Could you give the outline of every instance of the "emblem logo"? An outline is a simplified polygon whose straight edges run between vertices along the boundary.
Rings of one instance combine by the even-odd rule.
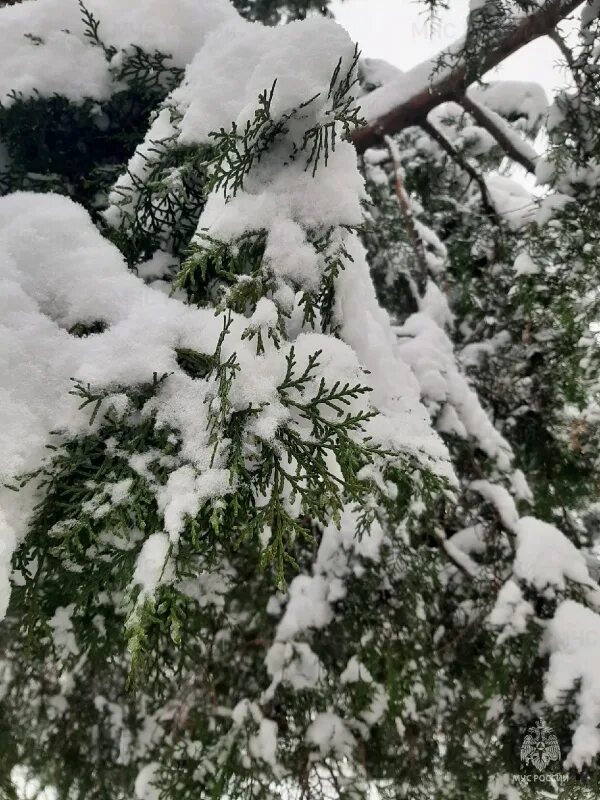
[[[550,762],[560,760],[561,756],[560,748],[557,737],[553,732],[552,728],[545,724],[542,720],[538,720],[537,724],[529,728],[528,732],[523,741],[520,753],[521,761],[527,765],[532,764],[539,772],[547,767]]]

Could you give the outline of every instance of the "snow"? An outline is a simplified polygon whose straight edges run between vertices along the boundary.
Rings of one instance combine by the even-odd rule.
[[[494,128],[508,140],[515,151],[517,151],[523,159],[531,162],[535,165],[539,155],[533,146],[519,135],[515,129],[505,121],[502,116],[484,105],[477,103],[469,92],[469,98],[482,116],[488,120],[490,125]]]
[[[171,109],[165,108],[158,113],[150,126],[145,142],[137,148],[128,165],[127,172],[118,177],[109,194],[109,208],[102,213],[110,225],[117,226],[124,216],[133,212],[137,194],[134,187],[134,180],[143,181],[150,173],[161,153],[165,142],[176,135],[176,129],[171,121]]]
[[[43,458],[50,431],[59,430],[68,436],[90,430],[90,410],[79,410],[77,400],[69,394],[73,378],[97,388],[119,387],[113,403],[124,412],[122,387],[151,380],[153,373],[168,374],[154,398],[149,401],[144,413],[155,412],[157,424],[174,428],[181,435],[181,472],[175,472],[157,495],[170,537],[176,543],[186,514],[193,514],[206,499],[219,497],[231,489],[220,459],[225,443],[220,443],[216,455],[207,433],[209,406],[206,401],[214,396],[214,382],[193,380],[176,365],[175,346],[191,347],[203,353],[213,354],[223,323],[211,310],[193,308],[153,290],[128,271],[120,253],[98,233],[83,209],[68,199],[48,194],[17,193],[0,199],[1,292],[0,357],[4,382],[0,386],[5,401],[0,408],[0,474],[5,481],[36,467]],[[348,280],[340,287],[341,303],[354,321],[363,319],[363,329],[346,326],[348,344],[321,334],[303,333],[294,341],[298,361],[305,364],[309,354],[321,349],[322,370],[328,379],[355,382],[363,380],[359,356],[370,368],[375,400],[383,414],[369,422],[368,431],[376,440],[446,468],[446,450],[432,431],[411,373],[400,357],[388,318],[377,306],[362,250],[356,249],[357,285]],[[253,432],[270,437],[286,417],[277,398],[277,386],[283,377],[289,344],[258,357],[253,344],[241,338],[248,321],[233,314],[231,332],[222,344],[223,359],[235,353],[240,367],[231,389],[232,408],[263,407],[253,421]],[[3,491],[7,531],[17,526],[22,533],[27,516],[20,497]],[[72,324],[99,321],[108,325],[104,332],[81,338],[67,333]],[[6,533],[2,540],[8,552],[17,543],[14,535]],[[131,463],[151,482],[146,466],[133,456]],[[102,423],[102,410],[93,425]]]
[[[505,528],[511,533],[515,531],[519,522],[519,516],[514,499],[504,487],[486,480],[475,480],[470,485],[470,489],[478,493],[486,500],[494,506]]]
[[[468,554],[474,553],[479,554],[484,553],[486,548],[485,537],[485,528],[482,524],[477,524],[463,529],[452,535],[448,541],[452,543],[457,548]]]
[[[141,586],[141,598],[152,597],[160,584],[168,582],[172,575],[172,569],[169,563],[171,545],[168,535],[162,532],[156,532],[149,535],[145,541],[138,556],[133,577],[133,584]]]
[[[79,651],[74,635],[71,617],[76,607],[72,604],[66,607],[58,607],[53,616],[48,623],[52,631],[52,640],[58,654],[61,659],[65,659],[72,655],[77,655]]]
[[[0,620],[4,618],[7,610],[10,593],[10,568],[12,555],[16,545],[16,538],[14,530],[9,526],[0,505]]]
[[[482,407],[476,394],[458,365],[451,340],[440,324],[436,321],[436,317],[444,323],[451,320],[440,308],[438,303],[429,302],[421,307],[419,312],[411,315],[405,323],[397,329],[400,356],[412,367],[419,383],[420,393],[433,416],[441,412],[437,427],[441,430],[450,430],[473,439],[481,449],[497,462],[500,469],[508,469],[512,457],[510,445],[494,427],[488,415]]]
[[[536,217],[537,205],[530,191],[524,186],[515,180],[501,175],[491,175],[485,176],[485,183],[496,211],[513,231],[517,231],[533,221]]]
[[[360,71],[362,79],[367,87],[378,88],[399,77],[402,73],[402,71],[385,60],[374,58],[363,58],[360,63]]]
[[[339,716],[331,712],[317,713],[307,729],[305,737],[307,744],[315,746],[322,756],[332,753],[339,757],[349,756],[356,743],[354,737]]]
[[[534,275],[540,272],[539,266],[535,264],[531,257],[526,253],[522,252],[517,255],[513,264],[513,268],[516,276],[530,275]]]
[[[316,655],[307,643],[301,642],[292,643],[288,642],[276,642],[270,647],[265,660],[265,666],[273,681],[263,695],[265,701],[272,698],[278,685],[281,683],[290,685],[296,690],[316,687],[326,676],[327,672]]]
[[[157,762],[151,762],[143,766],[136,777],[134,789],[136,800],[159,800],[161,793],[160,789],[154,785],[155,780],[157,776],[159,765]]]
[[[363,114],[368,122],[372,122],[388,113],[395,107],[407,102],[412,96],[430,89],[432,82],[438,83],[449,73],[451,66],[445,66],[440,68],[438,56],[426,60],[406,72],[398,74],[379,88],[370,93],[361,99],[361,106]],[[460,53],[464,45],[464,39],[460,38],[445,50],[447,64],[451,64]]]
[[[164,487],[160,487],[157,493],[157,500],[159,509],[164,516],[164,523],[165,529],[173,543],[177,542],[183,529],[186,517],[194,518],[206,500],[221,497],[229,493],[231,486],[229,471],[225,469],[206,469],[199,475],[191,465],[185,465],[171,472]]]
[[[335,149],[330,151],[327,166],[321,165],[314,176],[301,155],[290,161],[284,143],[256,163],[239,191],[228,197],[218,190],[210,195],[198,224],[198,245],[207,237],[235,245],[245,233],[266,232],[265,269],[274,283],[273,301],[291,317],[286,332],[293,341],[302,330],[298,320],[298,288],[315,289],[320,283],[327,262],[307,236],[307,231],[324,233],[336,229],[329,249],[344,248],[352,259],[337,279],[335,317],[341,338],[355,351],[360,365],[369,370],[373,405],[383,413],[368,424],[368,433],[380,444],[412,454],[451,480],[446,448],[432,432],[429,418],[420,401],[418,386],[397,348],[389,318],[376,301],[364,251],[356,235],[341,227],[361,224],[365,193],[352,144],[338,139]],[[230,126],[232,119],[240,126],[255,114],[258,94],[271,86],[274,73],[277,77],[271,112],[275,118],[313,97],[313,102],[288,124],[294,141],[300,143],[304,132],[328,117],[330,104],[329,85],[340,55],[342,74],[351,66],[354,48],[346,33],[331,21],[314,19],[275,30],[236,21],[216,30],[201,47],[187,71],[184,83],[169,96],[166,107],[177,109],[177,138],[181,143],[205,143],[211,130]],[[143,165],[154,140],[162,138],[155,131],[158,119],[130,163],[130,171],[143,177]],[[257,375],[253,405],[269,402],[275,412],[273,381],[264,373]],[[267,419],[255,422],[256,430],[272,431],[281,420],[272,412]],[[250,389],[249,363],[243,388],[247,400]],[[252,371],[263,362],[252,355]],[[111,207],[108,218],[113,222],[119,215]],[[209,67],[214,80],[206,83],[205,76]],[[328,351],[334,346],[329,336]]]
[[[352,575],[362,559],[378,562],[384,534],[377,522],[359,539],[355,535],[357,522],[355,513],[347,508],[342,514],[339,527],[332,523],[325,528],[311,575],[302,574],[293,579],[288,590],[287,604],[276,631],[276,639],[267,652],[265,663],[273,682],[266,693],[267,698],[271,696],[280,682],[287,682],[298,688],[313,686],[325,676],[325,670],[306,642],[296,641],[311,631],[325,628],[333,619],[333,603],[345,596],[344,579]],[[352,673],[348,672],[345,678],[350,678]]]
[[[517,538],[517,552],[513,567],[515,575],[541,592],[545,592],[550,587],[560,590],[565,590],[567,580],[590,587],[594,586],[587,569],[585,557],[565,535],[554,526],[532,517],[521,517],[514,527]]]
[[[549,101],[545,90],[540,84],[526,81],[505,80],[497,81],[493,80],[481,86],[474,86],[469,89],[469,95],[472,100],[483,105],[490,111],[505,118],[515,119],[517,127],[521,127],[526,132],[535,132],[548,109]]]
[[[511,474],[511,488],[515,497],[520,500],[530,503],[533,502],[534,497],[523,472],[519,468]]]
[[[285,613],[280,622],[277,631],[277,639],[283,641],[294,638],[296,634],[309,628],[322,628],[330,622],[333,616],[332,610],[328,602],[329,584],[325,578],[319,576],[311,577],[304,575],[298,575],[292,582],[289,588],[289,598]]]
[[[566,767],[573,766],[579,769],[593,762],[600,751],[600,674],[597,667],[600,662],[600,617],[591,610],[572,600],[565,600],[559,606],[547,629],[546,643],[550,656],[550,664],[545,678],[544,693],[546,701],[556,708],[561,708],[566,695],[575,691],[575,700],[578,716],[575,722],[571,750],[565,762]]]
[[[26,0],[2,10],[0,17],[0,40],[3,44],[2,67],[0,74],[0,103],[11,103],[8,95],[12,91],[28,96],[36,92],[44,96],[58,93],[78,103],[84,96],[102,101],[118,88],[111,75],[109,67],[119,65],[123,57],[121,50],[136,45],[151,53],[157,50],[173,57],[173,64],[182,67],[189,63],[210,30],[238,18],[236,12],[226,0],[205,0],[200,4],[194,0],[172,0],[169,5],[169,14],[165,16],[163,0],[134,0],[124,3],[119,0],[86,0],[86,7],[100,23],[99,34],[105,45],[117,48],[117,53],[109,65],[102,49],[93,45],[86,36],[77,0],[45,0],[41,3]],[[39,45],[29,35],[43,40]]]
[[[525,633],[529,619],[534,615],[534,610],[531,604],[524,599],[522,591],[516,582],[509,579],[500,590],[494,607],[488,618],[490,625],[503,629],[498,638],[498,644],[502,644],[507,639],[513,636]]]
[[[181,142],[206,141],[209,132],[229,127],[233,121],[241,127],[254,116],[259,94],[270,89],[277,78],[271,111],[275,119],[310,99],[318,92],[324,92],[324,97],[319,99],[319,106],[324,102],[338,58],[343,57],[343,70],[349,68],[355,47],[344,29],[332,21],[314,18],[301,22],[293,22],[280,29],[259,25],[250,26],[239,17],[230,23],[219,27],[207,38],[205,47],[197,48],[197,53],[189,65],[184,83],[172,93],[172,101],[185,115],[181,125]],[[211,81],[206,81],[206,74],[211,74]],[[196,91],[200,84],[203,92]]]
[[[277,749],[277,724],[273,721],[264,718],[260,720],[258,733],[250,738],[248,748],[253,758],[261,760],[269,764],[273,767],[276,767],[277,763],[276,753]]]
[[[342,684],[363,682],[371,684],[374,681],[369,671],[364,664],[361,663],[356,656],[352,656],[345,669],[340,676],[340,681]]]
[[[368,427],[372,436],[384,446],[401,447],[426,463],[429,467],[452,483],[456,479],[447,462],[448,452],[440,439],[431,435],[431,421],[421,401],[421,388],[415,375],[410,357],[395,335],[388,315],[378,304],[368,270],[365,251],[357,239],[353,237],[348,244],[348,249],[354,261],[351,269],[344,271],[339,277],[337,302],[342,323],[341,335],[353,348],[370,373],[369,380],[373,389],[373,404],[384,413]]]

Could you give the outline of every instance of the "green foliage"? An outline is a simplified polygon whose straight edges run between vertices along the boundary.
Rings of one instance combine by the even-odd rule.
[[[224,129],[210,134],[215,143],[216,152],[212,164],[209,185],[211,190],[222,190],[226,198],[234,195],[243,187],[245,178],[279,138],[289,133],[288,122],[301,117],[320,95],[316,95],[276,119],[272,119],[271,108],[276,86],[276,79],[270,90],[265,90],[259,95],[257,108],[252,119],[247,121],[243,131],[233,122],[229,131]],[[335,151],[337,132],[340,126],[346,138],[355,129],[365,123],[351,91],[358,81],[355,76],[360,52],[356,48],[352,62],[342,74],[343,61],[341,57],[333,73],[328,93],[329,107],[324,111],[325,122],[316,124],[305,130],[301,143],[292,142],[290,158],[298,158],[303,153],[307,153],[305,164],[307,169],[311,166],[313,177],[322,159],[326,166],[330,150]]]
[[[496,776],[521,773],[518,746],[534,714],[546,712],[566,754],[577,709],[574,691],[551,711],[542,694],[549,654],[539,647],[547,624],[564,598],[588,602],[580,585],[545,594],[519,583],[532,614],[519,632],[500,638],[488,622],[503,584],[513,576],[515,540],[498,510],[474,491],[471,481],[486,478],[508,488],[510,477],[473,438],[442,429],[459,482],[452,488],[409,454],[388,452],[368,435],[378,410],[372,405],[368,373],[349,380],[329,377],[322,349],[302,353],[291,332],[339,335],[336,295],[341,273],[354,267],[347,237],[360,231],[367,247],[379,300],[399,326],[424,307],[419,284],[422,265],[399,207],[388,151],[368,155],[363,163],[371,196],[367,224],[359,231],[341,223],[303,231],[319,262],[319,285],[280,277],[266,255],[269,231],[252,230],[229,242],[196,229],[211,190],[231,201],[265,160],[298,161],[309,174],[325,169],[339,133],[346,137],[362,122],[353,94],[358,53],[348,71],[338,62],[329,87],[325,115],[294,139],[318,96],[276,118],[272,110],[277,84],[264,91],[248,124],[214,132],[210,147],[179,144],[179,112],[164,99],[183,76],[166,55],[130,48],[113,75],[120,87],[106,103],[22,96],[0,111],[0,139],[7,147],[10,167],[0,177],[2,192],[23,188],[66,193],[85,205],[134,270],[158,251],[173,257],[172,290],[193,305],[214,309],[224,322],[212,353],[174,341],[172,369],[199,389],[196,414],[206,421],[207,454],[202,470],[227,469],[229,486],[184,515],[179,536],[166,536],[164,491],[175,470],[192,467],[182,450],[182,431],[156,420],[172,375],[152,375],[138,386],[97,386],[74,382],[71,394],[89,414],[89,429],[75,438],[57,430],[46,462],[11,488],[35,493],[37,505],[14,559],[14,584],[8,616],[0,628],[0,797],[17,798],[10,774],[16,765],[63,800],[126,800],[141,770],[151,764],[159,800],[234,798],[368,798],[376,787],[384,800],[482,800]],[[590,325],[598,316],[598,278],[597,197],[578,171],[596,157],[597,75],[585,71],[590,55],[584,46],[575,63],[578,89],[590,107],[584,116],[575,97],[565,95],[551,143],[556,185],[577,200],[553,211],[551,225],[529,222],[517,231],[501,214],[491,215],[474,175],[416,128],[396,136],[403,183],[421,233],[429,276],[447,296],[456,321],[451,340],[489,417],[509,441],[534,493],[530,505],[521,498],[518,510],[558,524],[575,542],[591,548],[598,517],[589,511],[598,487],[597,354]],[[259,358],[275,354],[282,361],[271,404],[275,411],[268,436],[254,425],[268,405],[241,401],[236,392],[248,340]],[[505,3],[491,3],[472,13],[467,48],[473,71],[508,21]],[[109,193],[157,110],[170,114],[174,133],[146,149],[144,175],[128,174],[111,195],[112,224],[105,215]],[[469,163],[483,174],[502,166],[498,147],[479,154],[462,133],[469,120],[451,106],[437,122]],[[306,731],[321,713],[352,721],[345,753],[311,748]],[[324,10],[320,2],[237,2],[244,15],[272,23]],[[145,587],[134,575],[151,536],[168,537],[156,587]],[[559,786],[554,796],[567,800],[598,791],[597,770],[590,768]],[[88,39],[111,60],[116,50],[102,39],[102,24],[81,4]],[[277,626],[296,602],[299,613],[323,613],[291,635]],[[101,319],[70,327],[73,337],[102,337],[108,325]],[[264,757],[265,721],[277,729],[277,766]],[[514,259],[527,251],[540,273],[515,276]],[[450,539],[466,532],[477,542],[468,556]],[[284,286],[300,303],[295,316],[277,292]],[[253,316],[262,300],[275,305],[267,323]],[[444,404],[427,397],[433,421],[440,423]],[[356,681],[347,675],[353,658],[361,664]],[[243,330],[233,348],[234,317]],[[531,786],[522,790],[524,800],[538,796]],[[322,580],[324,596],[309,596]]]

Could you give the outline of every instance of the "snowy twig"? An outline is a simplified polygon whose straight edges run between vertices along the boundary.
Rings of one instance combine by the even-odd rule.
[[[483,206],[486,213],[495,224],[500,225],[498,214],[492,202],[487,186],[483,177],[456,149],[448,139],[428,120],[425,120],[420,123],[424,131],[433,138],[448,155],[476,182],[481,194]]]
[[[395,134],[409,126],[421,124],[431,110],[442,103],[460,98],[465,92],[469,85],[524,46],[537,38],[547,35],[556,28],[557,24],[582,4],[582,0],[549,0],[510,28],[496,47],[490,49],[478,66],[476,76],[463,56],[451,70],[442,70],[436,73],[436,66],[450,53],[462,50],[463,42],[453,45],[449,50],[403,74],[390,84],[384,85],[363,99],[362,107],[369,124],[354,132],[352,139],[359,154],[379,144],[383,136]]]
[[[573,54],[568,46],[559,32],[555,29],[550,32],[548,36],[556,45],[560,51],[571,73],[572,77],[580,92],[583,91],[583,86]]]
[[[521,165],[530,173],[535,173],[535,163],[532,157],[534,153],[533,148],[526,142],[522,141],[515,131],[508,126],[501,117],[473,100],[466,92],[460,99],[459,102],[481,127],[487,130],[509,157]]]

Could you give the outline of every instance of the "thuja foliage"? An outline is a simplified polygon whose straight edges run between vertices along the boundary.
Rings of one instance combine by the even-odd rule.
[[[380,300],[403,326],[399,334],[409,340],[429,335],[430,321],[411,322],[410,313],[433,316],[451,334],[453,345],[494,426],[514,453],[514,463],[527,475],[529,490],[517,495],[519,510],[558,525],[571,541],[591,553],[597,542],[597,518],[594,514],[598,482],[598,462],[596,457],[598,384],[592,365],[597,363],[596,321],[598,312],[596,290],[598,256],[595,230],[588,216],[597,214],[597,191],[592,177],[599,142],[589,123],[597,114],[594,70],[588,71],[597,20],[591,15],[570,58],[574,86],[557,97],[549,113],[550,147],[536,174],[549,185],[542,198],[516,191],[512,204],[502,203],[498,193],[510,187],[510,179],[482,180],[493,170],[506,170],[505,153],[488,129],[474,126],[474,119],[456,102],[437,109],[423,128],[408,128],[378,151],[365,154],[365,167],[372,199],[371,220],[365,235]],[[462,488],[462,500],[452,507],[444,506],[439,524],[458,542],[466,529],[484,537],[473,564],[463,565],[462,588],[454,590],[454,603],[466,589],[470,613],[481,620],[489,613],[482,584],[474,584],[483,564],[499,575],[507,553],[507,520],[501,504],[485,502],[486,483],[508,486],[510,477],[480,429],[464,430],[460,404],[447,372],[441,371],[442,385],[429,379],[425,395],[432,414],[453,455]],[[528,601],[535,604],[539,627],[529,626],[527,636],[503,642],[502,664],[492,661],[486,647],[477,650],[478,673],[467,678],[477,696],[484,697],[493,688],[503,707],[504,732],[496,741],[507,757],[519,737],[519,722],[508,711],[521,691],[535,695],[526,672],[547,669],[547,653],[535,643],[558,606],[527,594]],[[481,748],[491,750],[490,742],[473,737],[477,753],[462,751],[460,757],[469,767],[460,779],[462,790],[469,793],[480,778]],[[521,138],[536,136],[516,96],[501,112]],[[563,747],[574,694],[566,691],[554,713],[546,713]],[[595,761],[582,782],[553,787],[558,796],[584,797],[597,783]],[[444,290],[453,316],[433,306],[420,289],[423,273]],[[507,4],[489,3],[470,16],[474,31],[486,14],[507,15]],[[428,338],[430,362],[441,370],[443,340]],[[489,47],[502,31],[488,24],[486,38]],[[474,654],[460,652],[461,668],[468,671]],[[515,755],[510,772],[521,769]],[[454,404],[458,419],[447,411]],[[485,88],[477,97],[486,102]],[[486,796],[483,782],[477,791]]]
[[[328,14],[328,0],[233,0],[235,6],[244,17],[251,20],[257,20],[266,24],[273,25],[287,21],[305,19],[309,14],[314,13],[324,15]]]
[[[370,200],[355,189],[344,195],[351,165],[348,140],[362,122],[356,82],[358,51],[328,55],[329,72],[313,91],[284,103],[286,65],[252,96],[235,96],[239,111],[204,136],[189,136],[183,67],[170,54],[134,46],[120,51],[103,37],[103,22],[81,3],[83,37],[106,61],[113,89],[108,99],[14,94],[0,111],[0,141],[7,150],[0,186],[6,196],[22,189],[66,195],[81,203],[138,280],[111,309],[91,277],[102,313],[64,322],[59,301],[48,316],[69,336],[69,358],[127,358],[109,339],[121,323],[147,342],[151,357],[168,366],[129,381],[111,364],[89,381],[74,377],[64,395],[81,413],[78,430],[52,430],[43,462],[11,479],[6,489],[16,503],[34,501],[13,558],[11,604],[0,629],[0,796],[15,800],[23,790],[54,792],[59,799],[366,798],[446,800],[537,796],[536,767],[521,763],[520,742],[539,716],[552,727],[565,757],[573,749],[590,674],[578,673],[552,700],[553,624],[564,607],[589,611],[598,604],[578,558],[592,560],[597,524],[598,360],[593,323],[598,317],[595,164],[598,148],[595,17],[590,17],[570,61],[575,88],[557,98],[548,122],[549,152],[542,166],[548,195],[506,208],[499,191],[509,184],[501,145],[455,102],[435,111],[424,129],[408,127],[360,160]],[[470,13],[464,54],[474,77],[486,52],[511,23],[509,3],[478,3]],[[545,786],[553,797],[580,799],[599,792],[594,755],[552,765]],[[320,3],[235,3],[244,16],[271,24],[325,12]],[[539,547],[524,568],[518,558],[530,524],[560,552],[546,562]],[[514,134],[534,139],[537,128],[518,107],[502,111]],[[423,436],[417,390],[450,456],[451,471],[439,438]],[[214,73],[193,84],[195,100],[219,75],[219,52],[213,53]],[[372,301],[359,235],[368,251],[372,280],[385,315]],[[262,52],[248,33],[242,43],[259,63]],[[572,641],[573,649],[597,630],[591,625]],[[365,203],[364,225],[347,209]],[[177,315],[155,300],[169,294]],[[137,317],[117,317],[135,302]],[[105,250],[93,262],[100,275]],[[424,3],[434,13],[445,3]]]

